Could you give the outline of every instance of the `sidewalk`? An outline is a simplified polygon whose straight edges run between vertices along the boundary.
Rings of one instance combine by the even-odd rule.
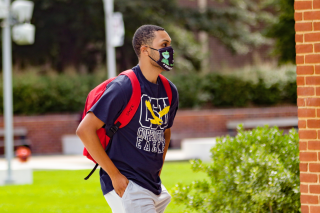
[[[45,155],[43,156],[31,156],[28,162],[24,163],[19,162],[17,158],[14,158],[12,162],[12,169],[21,169],[44,170],[73,170],[92,169],[95,164],[82,155]],[[166,157],[166,161],[177,161],[188,160],[184,157],[184,153],[180,150],[168,150]],[[5,158],[0,158],[0,170],[7,170],[7,162]]]

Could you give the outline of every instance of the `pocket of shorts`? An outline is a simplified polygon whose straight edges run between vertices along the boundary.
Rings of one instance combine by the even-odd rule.
[[[129,191],[129,186],[131,183],[130,179],[129,182],[124,192],[122,197],[119,196],[115,191],[114,189],[114,191],[116,194],[120,199],[124,198],[127,193],[128,189]]]

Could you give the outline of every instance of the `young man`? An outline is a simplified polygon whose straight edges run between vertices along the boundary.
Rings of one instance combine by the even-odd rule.
[[[133,39],[133,47],[139,59],[139,63],[136,67],[132,68],[139,81],[141,89],[141,100],[137,111],[131,121],[124,127],[119,129],[113,137],[111,146],[105,151],[99,141],[96,131],[104,126],[107,131],[110,129],[127,104],[132,94],[132,88],[130,79],[125,74],[118,77],[108,85],[106,91],[95,105],[89,111],[78,127],[77,134],[80,138],[91,155],[100,166],[100,181],[102,190],[106,200],[114,213],[162,213],[172,198],[166,189],[161,183],[160,175],[167,150],[169,145],[171,133],[170,129],[172,125],[178,106],[178,92],[173,83],[169,82],[172,92],[172,100],[170,105],[166,91],[159,76],[162,71],[170,71],[173,66],[173,50],[171,46],[171,38],[163,28],[152,25],[142,25],[135,33]]]

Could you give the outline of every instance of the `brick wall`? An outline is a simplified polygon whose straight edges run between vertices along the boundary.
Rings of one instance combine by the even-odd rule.
[[[62,147],[61,136],[68,134],[74,134],[79,122],[79,115],[75,114],[71,115],[54,115],[32,116],[14,116],[14,127],[24,127],[29,131],[27,136],[30,140],[32,144],[32,154],[53,154],[62,153]],[[3,116],[0,119],[0,127],[3,128]],[[3,155],[3,149],[1,153]]]
[[[292,106],[290,107],[279,107],[257,108],[227,109],[218,109],[197,111],[195,110],[178,110],[174,124],[172,128],[172,140],[171,147],[176,148],[180,147],[180,143],[182,138],[207,137],[212,137],[225,135],[229,133],[226,127],[226,123],[230,120],[252,118],[283,117],[288,117],[297,116],[297,106]],[[62,153],[62,136],[68,134],[74,134],[78,125],[79,119],[79,115],[75,114],[66,114],[62,115],[53,115],[31,116],[14,116],[14,127],[25,127],[28,131],[28,137],[31,141],[33,154],[55,154]],[[3,118],[0,118],[0,127],[3,127]],[[3,154],[3,150],[0,150],[0,155]]]
[[[298,106],[299,128],[300,150],[300,161],[301,203],[301,207],[302,213],[316,213],[320,212],[320,139],[320,0],[315,0],[311,1],[295,1],[294,7],[295,9],[295,16],[296,44],[297,80]]]

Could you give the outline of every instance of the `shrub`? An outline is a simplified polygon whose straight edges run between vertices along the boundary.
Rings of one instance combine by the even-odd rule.
[[[298,134],[294,129],[290,130],[289,134],[285,134],[276,127],[269,128],[268,126],[255,128],[251,131],[244,131],[243,127],[239,124],[237,136],[233,137],[228,136],[217,138],[217,142],[215,147],[211,149],[212,157],[212,162],[208,164],[204,164],[199,160],[192,161],[192,169],[195,171],[205,171],[208,175],[211,181],[195,181],[190,185],[176,184],[173,195],[175,202],[187,204],[187,208],[199,212],[261,212],[259,213],[267,212],[279,213],[288,212],[300,212],[299,166]]]
[[[191,74],[182,74],[176,75],[171,78],[170,78],[177,88],[179,93],[179,107],[182,108],[190,108],[199,106],[205,101],[201,99],[201,95],[202,79],[200,76],[194,73],[189,73]]]
[[[221,107],[226,107],[230,106],[237,107],[242,107],[248,105],[250,98],[250,91],[251,83],[242,80],[233,76],[226,76],[215,74],[209,74],[203,78],[203,90],[209,94],[209,100],[214,106]]]
[[[296,96],[297,89],[295,76],[283,77],[279,80],[272,76],[271,80],[264,76],[261,76],[260,80],[246,79],[236,76],[209,73],[205,75],[190,73],[180,73],[173,75],[169,75],[169,79],[175,84],[179,92],[179,108],[185,108],[202,107],[207,105],[217,107],[245,107],[249,105],[265,105],[269,106],[284,103],[289,103],[296,104]],[[93,74],[62,74],[38,75],[34,72],[29,71],[25,73],[14,74],[13,79],[13,92],[14,114],[37,114],[63,112],[78,112],[82,111],[87,95],[91,89],[106,79],[105,73],[101,72]],[[3,103],[2,80],[0,77],[0,113],[3,113]]]
[[[78,112],[83,110],[87,94],[92,89],[104,80],[99,80],[99,76],[89,75],[71,75],[65,74],[49,76],[40,76],[29,73],[13,76],[13,110],[15,114],[37,114],[61,112]],[[3,94],[1,91],[0,96],[1,103],[3,100]],[[3,111],[3,103],[0,106],[1,114]],[[0,87],[2,91],[2,80],[1,78]]]

